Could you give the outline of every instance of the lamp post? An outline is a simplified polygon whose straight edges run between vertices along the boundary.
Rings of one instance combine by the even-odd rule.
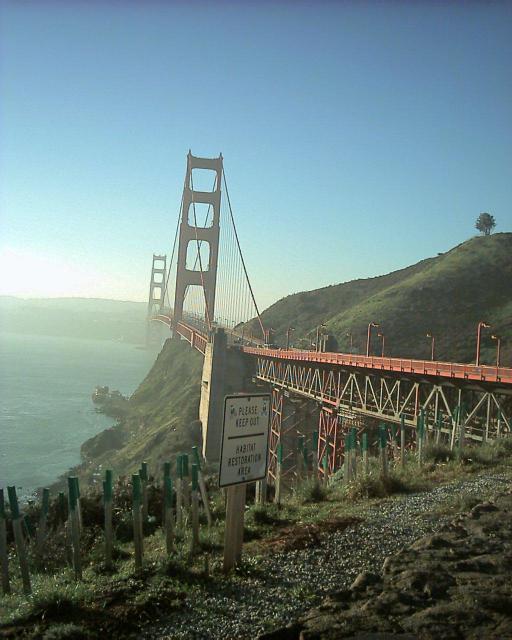
[[[384,334],[381,332],[380,331],[377,335],[382,338],[382,348],[381,357],[384,357],[385,351],[385,334]]]
[[[288,327],[286,334],[286,350],[289,350],[290,342],[290,338],[291,332],[292,332],[296,329],[293,327]]]
[[[480,357],[481,337],[481,333],[483,328],[490,328],[490,324],[487,323],[483,321],[478,322],[477,332],[477,336],[476,359],[476,366],[480,366]]]
[[[347,332],[345,335],[350,338],[350,353],[354,352],[353,351],[353,336],[351,332]]]
[[[431,360],[434,361],[435,349],[435,336],[430,332],[429,331],[426,335],[426,337],[431,338]]]
[[[372,322],[371,321],[368,325],[367,335],[366,354],[367,358],[370,354],[371,333],[372,327],[376,328],[380,326],[379,324]]]
[[[321,349],[320,348],[319,339],[320,341],[320,331],[321,329],[326,327],[326,325],[322,323],[322,324],[317,327],[316,332],[316,350],[318,353]]]
[[[497,356],[496,365],[499,369],[500,365],[501,345],[501,337],[495,335],[491,335],[491,339],[497,341]]]

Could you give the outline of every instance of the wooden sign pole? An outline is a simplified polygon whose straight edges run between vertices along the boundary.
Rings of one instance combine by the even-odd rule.
[[[4,496],[4,490],[0,487],[0,566],[2,586],[2,591],[4,595],[10,594],[10,582],[8,561],[7,542],[6,518]]]
[[[240,561],[242,552],[246,489],[246,484],[227,486],[227,503],[224,548],[223,571],[227,573]]]

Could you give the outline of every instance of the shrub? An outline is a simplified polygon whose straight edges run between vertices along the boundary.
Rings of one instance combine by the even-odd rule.
[[[426,462],[439,463],[447,462],[455,459],[455,453],[450,448],[450,447],[444,444],[430,444],[425,447],[424,452],[424,459]]]
[[[295,498],[302,504],[311,503],[318,503],[326,500],[329,492],[329,490],[325,485],[314,479],[306,479],[298,484],[295,488],[294,491]]]
[[[42,640],[85,640],[91,637],[84,627],[76,625],[72,623],[66,623],[62,624],[56,624],[49,627],[42,637]]]

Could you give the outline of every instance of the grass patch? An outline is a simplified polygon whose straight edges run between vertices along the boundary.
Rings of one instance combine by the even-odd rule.
[[[300,504],[317,503],[326,501],[330,492],[328,487],[318,481],[311,478],[308,478],[298,484],[294,489],[294,499]]]

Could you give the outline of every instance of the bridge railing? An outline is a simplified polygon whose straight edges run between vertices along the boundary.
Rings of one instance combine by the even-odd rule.
[[[483,365],[479,366],[469,364],[453,363],[437,361],[381,357],[327,352],[319,352],[250,347],[243,347],[245,353],[279,359],[315,362],[337,364],[343,366],[379,370],[437,377],[450,378],[508,384],[512,384],[512,368]]]

